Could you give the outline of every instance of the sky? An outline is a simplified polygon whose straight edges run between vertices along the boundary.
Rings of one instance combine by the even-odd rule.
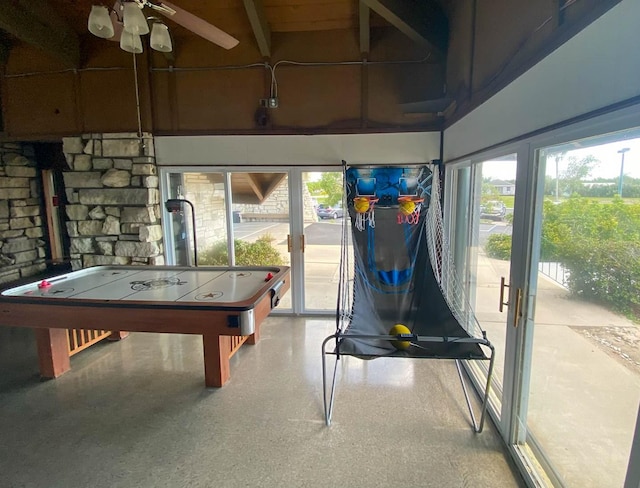
[[[580,160],[591,154],[600,161],[591,174],[591,178],[619,178],[622,158],[618,151],[623,148],[630,148],[625,154],[624,165],[624,175],[640,179],[640,138],[628,140],[568,151],[559,166],[560,173],[567,167],[569,158],[573,156]],[[516,165],[514,161],[485,161],[483,165],[483,177],[489,177],[496,179],[511,180],[515,179]],[[547,165],[546,174],[555,177],[555,164],[552,159]]]

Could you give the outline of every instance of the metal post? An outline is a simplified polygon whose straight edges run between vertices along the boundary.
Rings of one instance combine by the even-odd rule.
[[[165,206],[168,212],[173,212],[182,211],[182,204],[187,203],[191,208],[192,227],[192,231],[194,250],[194,264],[197,268],[198,264],[197,247],[196,226],[195,209],[193,204],[189,200],[183,199],[170,199],[165,202]]]
[[[618,194],[621,198],[622,196],[623,183],[624,171],[624,167],[625,153],[629,151],[631,149],[629,148],[623,148],[618,151],[617,152],[621,154],[621,165],[619,182],[618,189]]]

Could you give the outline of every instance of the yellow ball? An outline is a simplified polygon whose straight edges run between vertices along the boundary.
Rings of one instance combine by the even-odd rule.
[[[401,334],[412,334],[409,328],[402,324],[396,324],[390,329],[389,334],[394,336]],[[399,350],[405,350],[409,348],[411,344],[409,341],[392,340],[391,342],[394,347]]]
[[[400,209],[403,214],[408,216],[408,215],[412,214],[415,210],[416,206],[414,202],[410,200],[406,201],[404,201],[400,203]]]
[[[358,213],[362,213],[366,212],[369,208],[369,200],[366,198],[364,198],[359,197],[354,199],[354,208]]]

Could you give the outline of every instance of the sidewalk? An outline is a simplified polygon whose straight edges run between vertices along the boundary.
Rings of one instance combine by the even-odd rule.
[[[539,275],[535,311],[535,321],[527,422],[531,432],[568,486],[623,486],[640,396],[640,373],[632,362],[592,338],[598,330],[614,328],[638,335],[638,327],[627,319],[596,305],[571,298],[568,291],[543,275]],[[479,256],[478,294],[476,301],[476,315],[497,350],[496,370],[497,378],[502,379],[504,346],[506,327],[506,312],[498,312],[500,275],[508,279],[508,262],[491,259],[483,254]]]

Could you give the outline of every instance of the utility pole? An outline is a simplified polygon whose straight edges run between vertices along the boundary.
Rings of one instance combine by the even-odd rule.
[[[621,156],[621,165],[619,182],[618,189],[618,195],[622,198],[623,181],[624,173],[624,167],[625,153],[629,151],[631,149],[629,148],[623,148],[617,151]]]

